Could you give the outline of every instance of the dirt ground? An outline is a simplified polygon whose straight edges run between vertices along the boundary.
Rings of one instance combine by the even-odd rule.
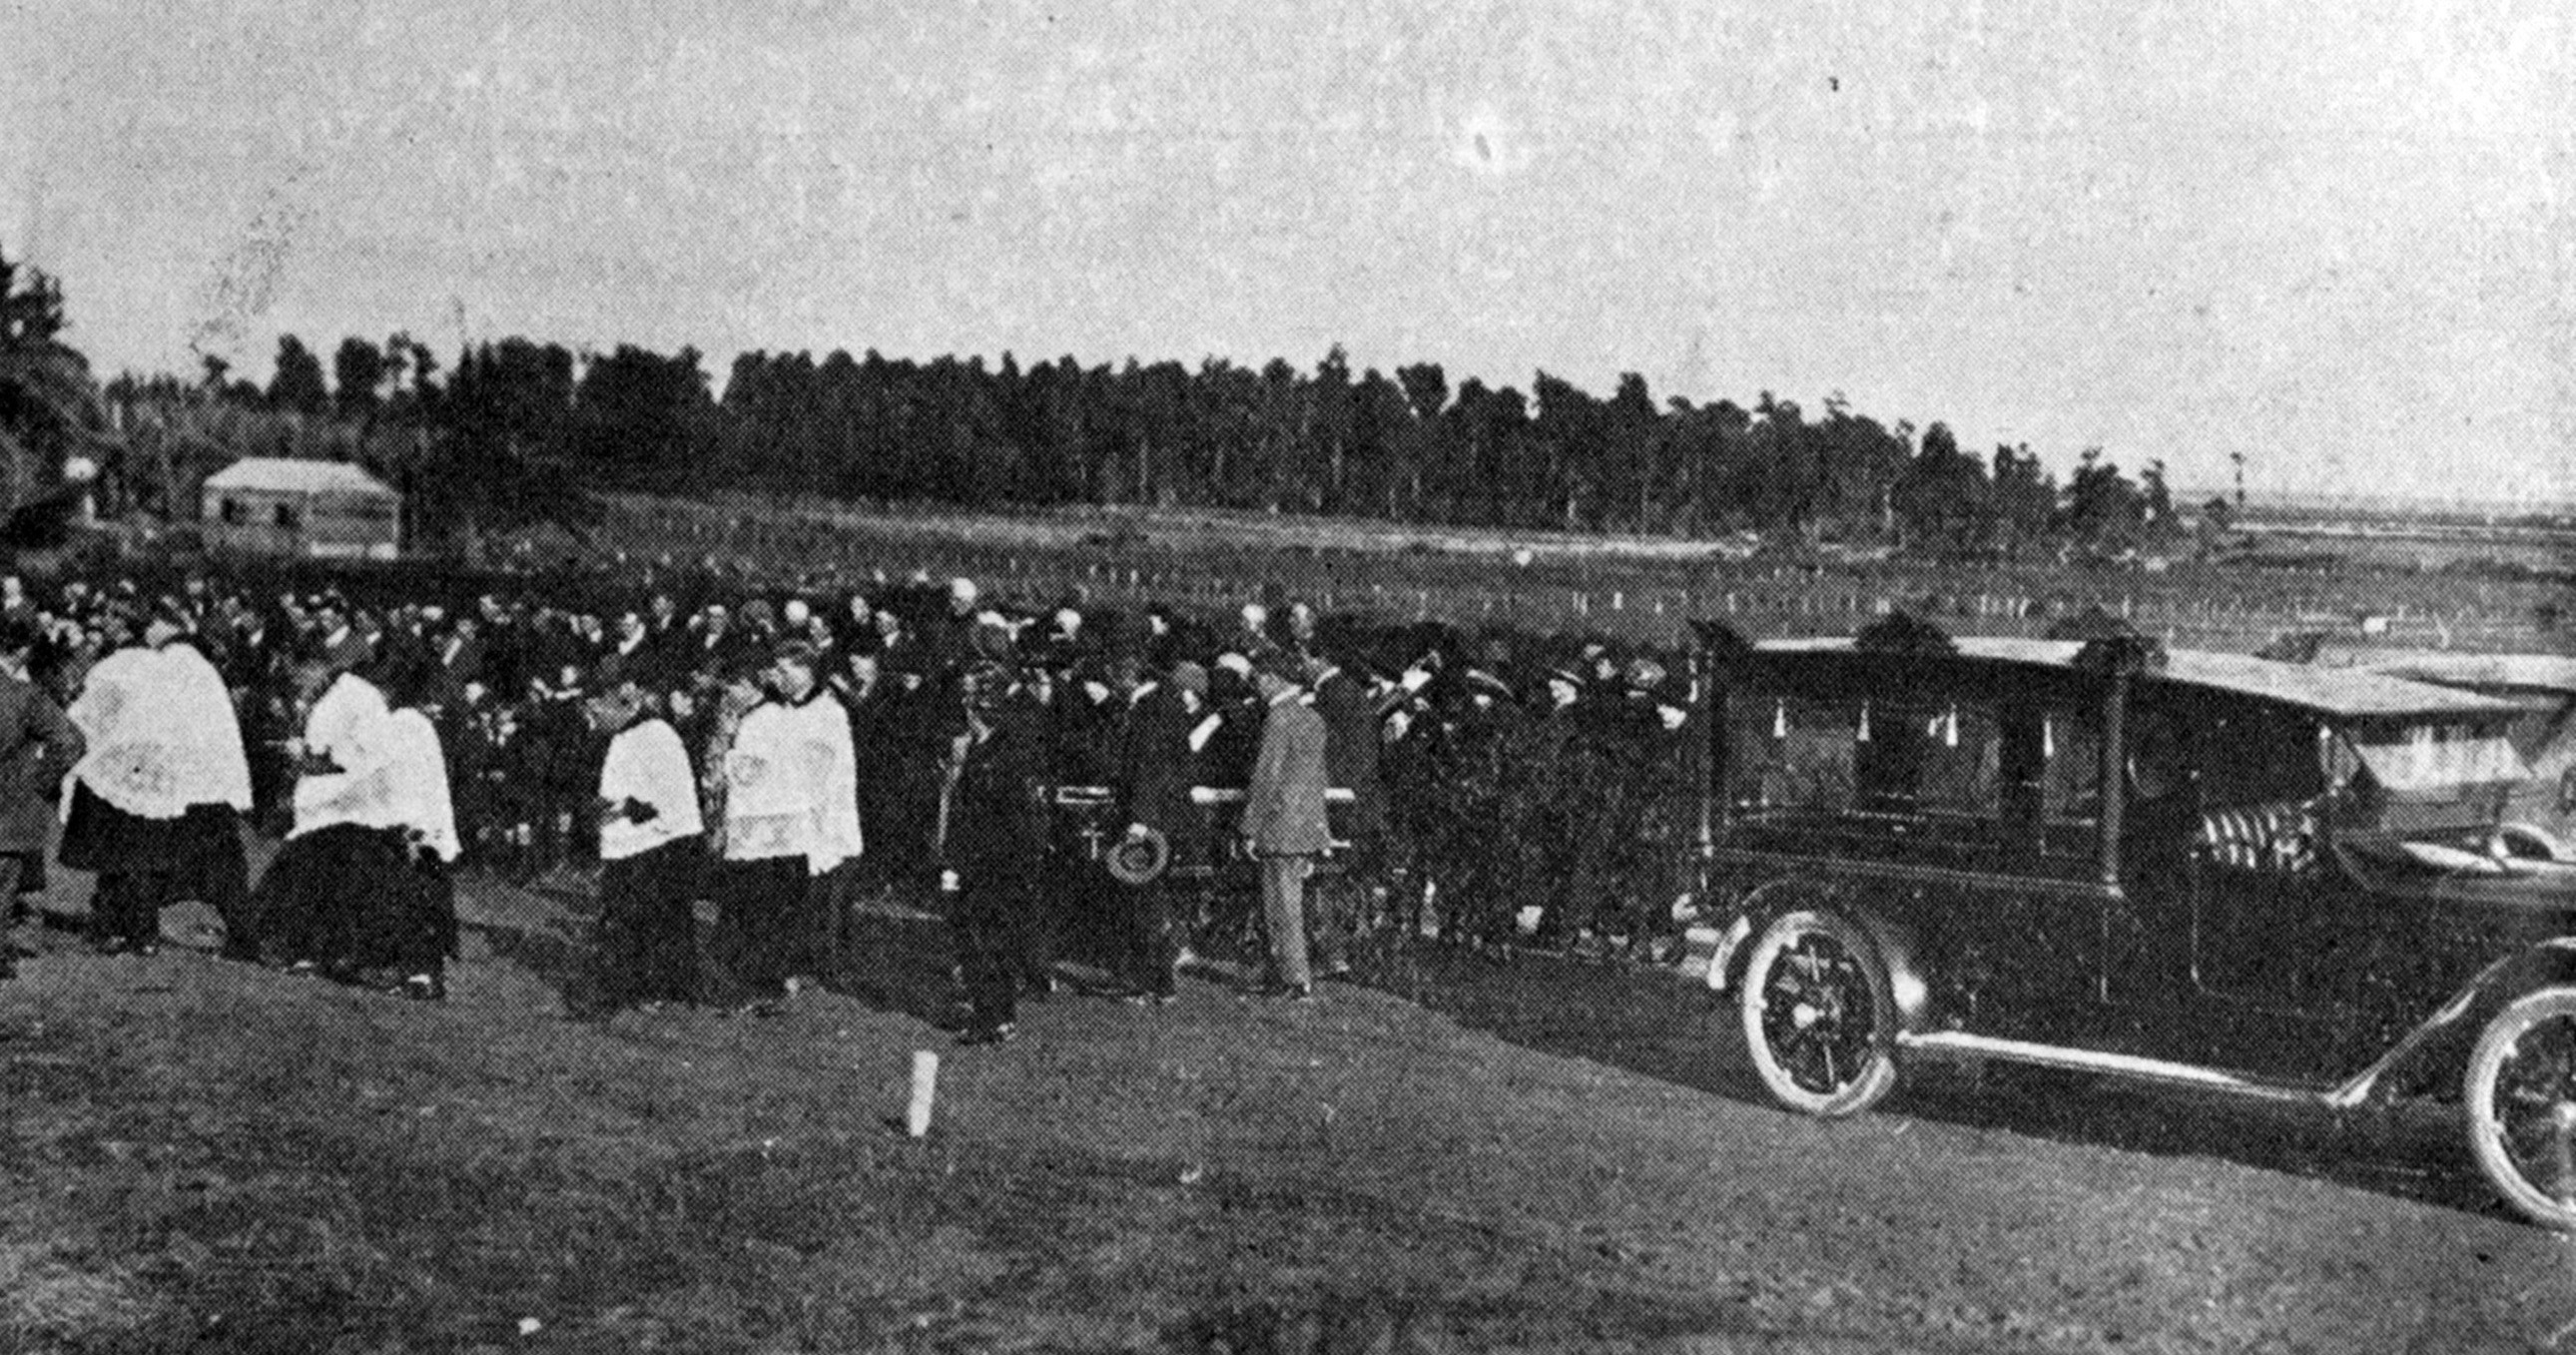
[[[1731,1017],[1679,981],[1566,962],[1420,953],[1301,1007],[1267,1002],[1204,976],[1162,1011],[1068,993],[1028,1012],[1017,1044],[959,1051],[930,1025],[947,1001],[942,936],[925,918],[878,914],[864,995],[808,995],[771,1020],[689,1011],[582,1023],[563,1015],[580,959],[563,899],[479,886],[468,895],[469,952],[445,1005],[418,1004],[170,949],[152,958],[90,956],[57,933],[0,995],[0,1351],[1452,1351],[2436,1351],[2549,1349],[2576,1316],[2576,1250],[2497,1213],[2438,1116],[2405,1119],[2382,1142],[2295,1114],[2035,1077],[1933,1078],[1872,1117],[1826,1125],[1769,1108],[1734,1049]],[[920,1142],[898,1130],[912,1051],[942,1052],[937,1126]]]

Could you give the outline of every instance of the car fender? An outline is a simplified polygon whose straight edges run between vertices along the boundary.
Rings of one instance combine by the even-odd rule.
[[[2541,825],[2519,820],[2499,824],[2490,840],[2489,851],[2497,857],[2550,862],[2576,861],[2576,849]]]
[[[1928,1027],[1930,987],[1916,958],[1918,951],[1911,928],[1863,903],[1853,891],[1806,881],[1781,881],[1758,887],[1744,898],[1733,922],[1714,942],[1705,978],[1711,991],[1723,993],[1737,990],[1754,943],[1779,916],[1804,908],[1826,908],[1851,919],[1867,933],[1886,971],[1900,1031],[1919,1031]]]
[[[2439,1009],[2411,1030],[2368,1068],[2331,1094],[2330,1102],[2347,1108],[2399,1094],[2429,1074],[2438,1087],[2460,1067],[2483,1027],[2508,1004],[2537,989],[2576,981],[2576,935],[2547,938],[2489,964]]]

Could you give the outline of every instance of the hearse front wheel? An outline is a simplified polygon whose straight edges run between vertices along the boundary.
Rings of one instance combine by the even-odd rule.
[[[2512,1208],[2535,1222],[2561,1230],[2576,1231],[2576,988],[2556,987],[2535,991],[2511,1003],[2485,1027],[2472,1052],[2464,1078],[2464,1108],[2470,1148],[2479,1168]]]
[[[1867,935],[1849,919],[1827,910],[1800,910],[1783,915],[1766,928],[1748,962],[1741,990],[1742,1023],[1751,1060],[1769,1092],[1787,1107],[1820,1117],[1855,1115],[1882,1100],[1895,1084],[1893,1003],[1886,971]]]

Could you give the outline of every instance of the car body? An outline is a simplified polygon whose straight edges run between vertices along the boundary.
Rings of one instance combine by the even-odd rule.
[[[1954,639],[1899,614],[1851,638],[1747,643],[1718,627],[1703,631],[1705,893],[1727,922],[1708,969],[1711,986],[1736,994],[1755,1067],[1783,1103],[1825,1116],[1865,1109],[1893,1087],[1899,1065],[1923,1056],[2021,1061],[2353,1110],[2432,1090],[2464,1093],[2482,1166],[2525,1214],[2576,1227],[2576,869],[2491,849],[2508,800],[2530,775],[2507,735],[2520,706],[2457,687],[2203,651],[2168,652],[2128,634],[2090,640]],[[2518,1009],[2522,998],[2553,991],[2566,1010]],[[2484,1054],[2488,1086],[2466,1084]]]
[[[2367,661],[2367,669],[2400,678],[2472,691],[2513,704],[2519,712],[2507,734],[2525,761],[2531,775],[2508,799],[2501,828],[2505,848],[2517,854],[2576,862],[2576,656],[2532,654],[2416,653],[2378,656]]]

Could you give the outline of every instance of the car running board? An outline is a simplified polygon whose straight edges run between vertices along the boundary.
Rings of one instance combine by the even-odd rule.
[[[2090,1072],[2181,1085],[2263,1100],[2340,1109],[2346,1099],[2340,1089],[2328,1089],[2262,1080],[2196,1065],[2125,1054],[2088,1050],[1957,1031],[1898,1032],[1895,1039],[1899,1049],[1950,1058],[1987,1058],[2081,1072]]]

